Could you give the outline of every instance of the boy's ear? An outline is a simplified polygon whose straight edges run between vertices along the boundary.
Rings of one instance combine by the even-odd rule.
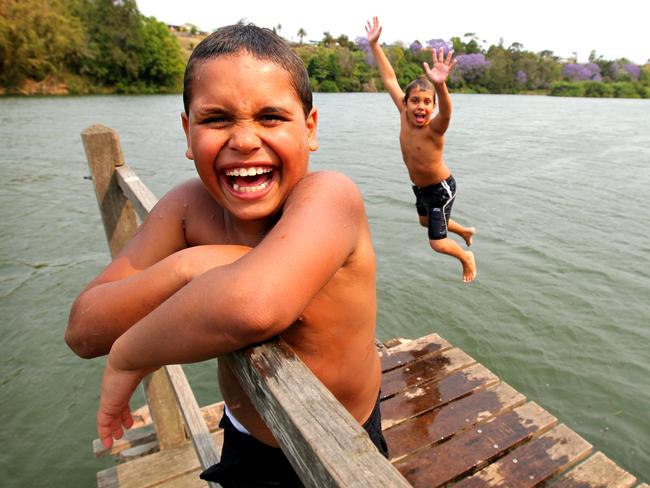
[[[193,154],[191,148],[191,144],[189,132],[189,120],[187,114],[184,112],[182,112],[181,115],[183,129],[185,133],[187,145],[187,149],[185,154],[188,159],[192,160],[194,159]]]
[[[308,132],[308,136],[309,150],[313,152],[317,150],[319,146],[317,139],[317,121],[318,117],[316,108],[312,108],[312,109],[307,118],[306,123]]]

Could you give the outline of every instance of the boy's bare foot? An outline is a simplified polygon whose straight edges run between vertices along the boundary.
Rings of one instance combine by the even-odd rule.
[[[463,272],[463,282],[468,283],[474,280],[477,274],[476,266],[475,261],[474,255],[471,251],[466,251],[467,259],[462,260]]]
[[[467,227],[465,232],[462,233],[461,236],[465,241],[467,246],[470,247],[472,244],[473,237],[476,232],[476,231],[475,227]]]

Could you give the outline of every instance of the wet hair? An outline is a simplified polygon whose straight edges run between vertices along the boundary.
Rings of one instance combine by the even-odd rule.
[[[270,29],[258,27],[253,24],[241,21],[236,24],[220,28],[201,41],[194,50],[189,59],[185,70],[184,79],[183,100],[185,113],[189,115],[189,109],[192,96],[192,79],[197,66],[202,62],[224,56],[237,54],[243,52],[251,55],[260,60],[267,60],[277,64],[289,73],[291,82],[301,102],[306,118],[310,112],[313,104],[311,87],[308,74],[303,62],[298,55],[293,52],[287,43]]]
[[[406,103],[410,94],[414,89],[425,90],[429,90],[433,91],[434,95],[434,106],[436,101],[435,92],[433,85],[429,79],[425,76],[421,75],[406,86],[403,102]]]

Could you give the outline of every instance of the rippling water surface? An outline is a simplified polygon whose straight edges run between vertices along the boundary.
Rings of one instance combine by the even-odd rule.
[[[320,150],[312,158],[312,169],[337,169],[353,177],[364,194],[378,258],[378,334],[381,339],[402,336],[414,338],[436,331],[538,403],[642,480],[650,482],[650,332],[650,226],[650,102],[645,100],[601,100],[511,96],[454,95],[454,113],[444,154],[460,186],[453,217],[479,229],[473,246],[478,262],[478,280],[469,286],[461,284],[459,263],[429,250],[425,230],[418,225],[407,174],[400,157],[397,139],[398,117],[387,94],[318,94]],[[0,99],[0,337],[0,434],[5,446],[0,453],[0,478],[5,486],[93,486],[96,471],[112,464],[110,459],[93,459],[91,450],[102,360],[85,361],[75,357],[62,343],[70,304],[78,292],[107,263],[107,248],[78,133],[97,121],[119,130],[126,160],[158,196],[194,173],[192,163],[184,158],[184,139],[180,125],[180,96]],[[186,367],[201,405],[218,400],[212,362]]]

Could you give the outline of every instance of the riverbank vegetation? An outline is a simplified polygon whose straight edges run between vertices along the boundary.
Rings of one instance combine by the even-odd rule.
[[[196,28],[172,29],[154,18],[141,15],[134,0],[0,0],[0,93],[15,94],[164,93],[176,93],[182,91],[182,77],[185,61],[202,36]],[[384,46],[402,87],[422,73],[422,61],[430,61],[432,48],[453,49],[458,63],[448,84],[454,92],[475,93],[533,93],[563,96],[650,98],[650,63],[640,66],[627,59],[607,60],[592,51],[588,63],[578,63],[576,59],[563,60],[549,51],[529,52],[519,43],[486,46],[474,33],[468,33],[448,40],[436,39]],[[335,37],[326,31],[318,43],[303,43],[306,32],[301,28],[296,34],[300,41],[292,45],[307,67],[314,91],[324,92],[383,91],[379,74],[373,62],[365,36],[351,40],[345,35]],[[282,34],[280,24],[276,30]]]

